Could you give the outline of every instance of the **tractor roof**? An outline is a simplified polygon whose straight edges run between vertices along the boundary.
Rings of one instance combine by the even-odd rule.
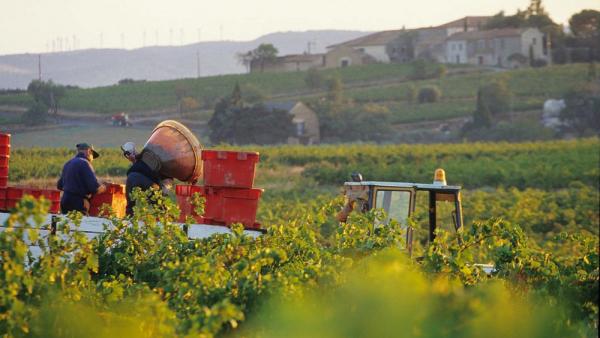
[[[345,186],[374,186],[396,188],[413,188],[417,190],[436,191],[456,192],[461,190],[461,186],[455,186],[432,184],[413,183],[407,182],[395,182],[373,181],[363,181],[361,182],[345,182]]]

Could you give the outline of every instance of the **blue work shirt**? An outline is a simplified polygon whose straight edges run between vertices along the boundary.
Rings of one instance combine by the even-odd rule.
[[[77,155],[66,163],[63,168],[60,179],[57,183],[57,188],[65,192],[85,198],[89,195],[96,193],[100,185],[97,179],[93,168],[85,154],[79,153]]]

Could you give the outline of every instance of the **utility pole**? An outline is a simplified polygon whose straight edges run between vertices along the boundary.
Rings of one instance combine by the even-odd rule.
[[[197,78],[200,78],[201,76],[201,65],[200,60],[199,51],[196,52],[197,62]]]
[[[308,41],[307,44],[307,54],[311,54],[311,47],[316,46],[316,41]]]
[[[41,54],[38,54],[38,79],[40,82],[42,78],[41,61]]]

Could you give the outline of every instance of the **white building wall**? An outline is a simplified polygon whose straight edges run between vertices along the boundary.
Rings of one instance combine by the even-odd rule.
[[[446,43],[446,63],[456,64],[458,63],[462,64],[466,64],[468,62],[467,55],[466,41],[462,40],[451,40]]]
[[[525,56],[529,58],[530,56],[530,45],[533,50],[534,59],[542,59],[546,60],[547,58],[543,53],[543,33],[537,29],[526,29],[521,36],[521,53]]]

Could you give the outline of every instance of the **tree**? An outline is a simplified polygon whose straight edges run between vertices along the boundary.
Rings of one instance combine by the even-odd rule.
[[[546,15],[547,17],[547,13],[545,9],[542,4],[542,0],[531,0],[529,7],[528,7],[526,12],[528,16],[541,16]]]
[[[491,127],[492,123],[492,116],[487,104],[486,105],[483,99],[482,91],[480,88],[477,93],[477,103],[476,108],[473,114],[473,126],[476,128],[483,128],[481,127],[487,128]]]
[[[47,119],[48,115],[48,106],[41,102],[34,102],[22,116],[21,119],[24,124],[31,125],[37,125],[45,123]]]
[[[179,115],[183,115],[183,98],[186,96],[188,91],[186,87],[181,84],[177,84],[174,90],[175,95],[177,103],[177,110]]]
[[[239,63],[243,64],[246,68],[246,71],[249,73],[251,70],[251,68],[250,68],[253,57],[252,55],[252,51],[249,51],[244,53],[242,52],[236,54],[236,58],[237,58]]]
[[[251,66],[257,62],[260,66],[260,72],[263,72],[265,63],[274,61],[277,57],[278,51],[272,44],[266,44],[262,43],[256,48],[252,50],[245,53],[238,53],[237,56],[238,60],[247,67],[252,68]]]
[[[432,86],[427,86],[420,89],[418,95],[418,102],[421,103],[431,103],[436,102],[440,99],[441,95],[441,91],[440,90],[437,86],[431,85]]]
[[[236,106],[240,107],[243,103],[242,98],[242,94],[241,89],[239,83],[236,82],[236,83],[232,92],[229,98],[229,101],[232,106]]]
[[[569,20],[569,24],[571,31],[575,37],[582,38],[600,37],[600,11],[588,9],[572,15]]]
[[[263,102],[269,98],[260,88],[253,84],[244,84],[242,88],[241,95],[242,101],[249,104],[255,104]]]
[[[304,80],[309,89],[318,89],[322,87],[323,85],[324,80],[322,74],[315,68],[310,68],[307,72]]]
[[[58,110],[60,100],[65,96],[66,90],[64,86],[56,84],[51,80],[48,81],[32,80],[28,86],[27,90],[29,94],[33,97],[35,102],[38,103],[44,104],[52,113],[56,115]]]
[[[587,131],[591,131],[596,134],[600,132],[600,84],[591,82],[583,86],[570,91],[565,97],[566,108],[560,112],[560,118],[565,125],[567,130],[572,130],[581,136],[585,135]]]
[[[510,109],[512,95],[505,80],[501,79],[497,79],[481,87],[478,92],[481,100],[481,104],[485,105],[491,114],[495,115],[506,112]]]
[[[419,59],[412,62],[412,72],[410,76],[411,79],[415,80],[419,80],[426,79],[427,77],[427,66],[426,61],[422,59]]]
[[[285,111],[267,108],[261,103],[250,106],[232,106],[228,104],[227,100],[221,100],[216,106],[214,114],[208,124],[210,132],[209,136],[212,143],[249,144],[270,144],[285,143],[287,139],[294,132],[293,116]]]
[[[336,104],[342,104],[344,100],[343,87],[343,83],[338,74],[328,79],[327,84],[327,88],[328,92],[327,94],[327,98],[331,103]]]
[[[526,10],[519,10],[513,15],[505,15],[504,11],[499,12],[486,22],[483,29],[519,28],[534,27],[551,36],[553,40],[554,47],[561,46],[564,34],[561,26],[554,22],[550,17],[544,8],[541,0],[531,0],[530,4]]]

